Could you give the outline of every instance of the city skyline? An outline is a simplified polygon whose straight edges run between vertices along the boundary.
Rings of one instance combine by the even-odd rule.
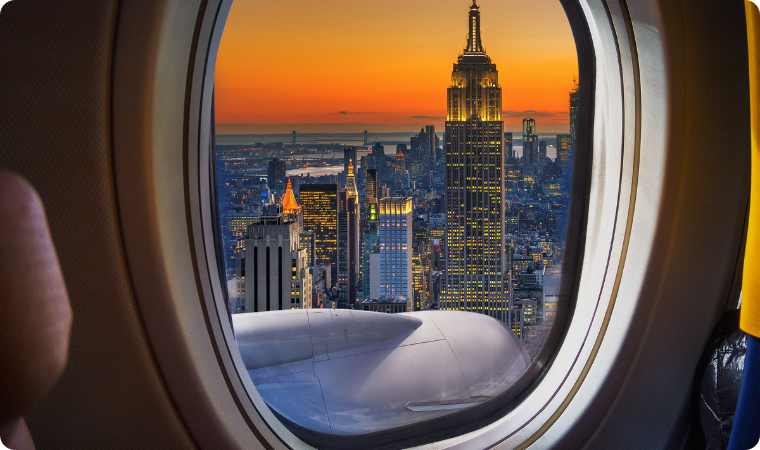
[[[407,132],[431,124],[443,128],[446,112],[446,100],[440,89],[448,85],[452,59],[465,42],[465,23],[458,11],[470,5],[468,0],[453,0],[442,2],[420,1],[409,4],[394,0],[379,5],[363,2],[340,4],[331,0],[314,4],[300,0],[290,0],[285,2],[260,4],[240,1],[233,4],[218,53],[215,84],[217,132],[221,134],[299,133],[320,132]],[[577,70],[577,55],[567,19],[558,1],[540,0],[527,5],[517,2],[496,2],[487,0],[479,5],[489,15],[483,32],[489,53],[500,66],[504,95],[503,116],[506,131],[519,131],[523,117],[540,119],[542,132],[567,132],[568,110],[565,95]],[[386,26],[368,27],[367,17]],[[272,66],[277,70],[261,70]]]
[[[440,310],[478,313],[501,321],[522,341],[530,358],[534,358],[544,342],[557,309],[555,278],[561,276],[575,145],[574,133],[578,116],[577,93],[574,84],[561,95],[568,111],[563,130],[552,137],[537,134],[544,121],[532,114],[520,119],[520,132],[505,131],[502,68],[488,52],[480,6],[475,0],[468,0],[466,29],[468,36],[450,71],[446,89],[446,118],[442,140],[431,123],[419,127],[419,133],[397,142],[369,144],[372,133],[363,132],[364,146],[298,143],[297,132],[288,133],[292,143],[216,144],[223,204],[220,210],[225,228],[231,310],[238,314],[272,296],[270,266],[285,264],[269,250],[280,252],[287,240],[260,233],[256,242],[256,225],[272,220],[275,207],[297,229],[290,234],[299,238],[291,251],[292,301],[279,292],[275,309],[324,308],[376,311],[392,313]],[[260,275],[253,280],[245,278],[245,268]],[[246,234],[236,231],[250,218]],[[250,246],[260,246],[259,255],[251,254]],[[308,172],[294,175],[292,168],[302,168]],[[308,268],[309,274],[299,275],[301,265]],[[257,262],[265,255],[258,267],[244,262]],[[260,273],[265,261],[270,261],[264,273]],[[311,286],[311,301],[304,295]]]

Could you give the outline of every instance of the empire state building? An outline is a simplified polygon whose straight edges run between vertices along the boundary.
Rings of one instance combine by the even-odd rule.
[[[469,13],[469,36],[466,48],[454,65],[447,100],[447,120],[445,126],[446,172],[446,262],[445,287],[439,303],[440,309],[469,311],[483,313],[505,322],[509,321],[504,281],[504,208],[503,151],[502,91],[499,85],[497,69],[485,52],[481,44],[479,8],[474,0]]]

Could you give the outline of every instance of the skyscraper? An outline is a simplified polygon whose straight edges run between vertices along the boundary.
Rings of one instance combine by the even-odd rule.
[[[380,295],[391,296],[406,296],[408,301],[413,299],[413,270],[412,259],[413,255],[412,242],[413,234],[412,225],[412,198],[385,198],[378,201],[379,207],[379,251],[380,269],[379,273]]]
[[[402,190],[406,188],[405,160],[405,156],[399,146],[396,153],[394,171],[395,169],[395,188],[398,190]]]
[[[377,169],[367,169],[367,179],[365,187],[365,196],[367,200],[372,199],[377,199]]]
[[[410,174],[412,179],[419,182],[420,186],[428,187],[430,182],[429,177],[429,165],[427,159],[428,152],[427,148],[429,141],[423,127],[419,134],[411,137],[411,146],[412,164],[410,168]]]
[[[338,267],[337,274],[338,308],[348,308],[356,303],[359,249],[358,199],[354,197],[347,191],[339,191],[338,196]],[[349,174],[350,179],[354,178]]]
[[[307,268],[307,250],[299,246],[299,232],[297,224],[288,220],[286,215],[276,210],[277,206],[271,205],[275,212],[262,216],[259,222],[248,226],[245,242],[245,258],[241,263],[241,268],[245,301],[244,312],[253,312],[307,308],[311,308],[311,276]]]
[[[429,153],[426,160],[426,166],[428,167],[430,174],[430,182],[432,188],[432,182],[433,176],[438,159],[437,155],[437,151],[439,146],[440,141],[435,131],[435,125],[426,125],[425,130],[428,141],[427,149]]]
[[[506,158],[504,167],[505,181],[505,196],[510,197],[516,195],[519,190],[519,185],[522,180],[522,175],[519,161],[515,158]]]
[[[379,254],[379,207],[377,198],[368,198],[363,221],[366,225],[362,230],[361,248],[360,255],[361,265],[360,276],[363,298],[370,298],[370,287],[372,282],[371,275],[371,266],[370,261],[373,255]],[[379,275],[379,260],[376,260],[377,271]]]
[[[346,191],[349,197],[354,198],[358,203],[359,196],[354,174],[354,166],[350,161],[347,170],[346,187]]]
[[[538,150],[538,138],[536,132],[536,124],[534,119],[530,118],[523,119],[523,153],[521,161],[524,167],[531,167],[539,165]]]
[[[577,119],[578,107],[578,86],[577,81],[578,80],[574,79],[574,85],[569,95],[569,107],[570,129],[570,135],[572,139],[574,144],[576,140]]]
[[[268,179],[267,179],[269,187],[274,188],[278,182],[285,183],[286,179],[286,161],[275,158],[269,162],[268,169]]]
[[[315,265],[331,265],[332,280],[337,280],[338,230],[338,186],[334,184],[305,184],[300,187],[300,196],[303,218],[303,225],[304,231],[310,231],[314,233],[315,249]]]
[[[547,161],[547,144],[545,139],[540,139],[539,142],[538,146],[539,164],[541,166],[545,166]]]
[[[569,134],[558,134],[556,138],[557,142],[557,162],[564,172],[570,170],[572,166],[572,136]]]
[[[513,148],[512,144],[513,136],[512,132],[505,132],[504,135],[504,142],[505,154],[507,158],[512,158],[514,157]]]
[[[352,171],[354,175],[356,174],[356,170],[355,170],[358,165],[357,156],[357,152],[356,147],[344,147],[344,177],[347,177],[349,169],[349,165],[352,165],[353,169]]]
[[[448,114],[445,131],[447,183],[446,192],[447,211],[446,226],[446,267],[445,294],[441,299],[440,309],[464,310],[483,313],[504,321],[505,304],[503,277],[504,237],[503,233],[504,211],[503,150],[502,92],[498,82],[498,70],[483,50],[480,34],[480,11],[474,0],[469,15],[469,37],[465,50],[453,67],[452,84],[448,91]]]
[[[376,158],[380,158],[385,156],[384,150],[384,146],[380,143],[376,143],[376,144],[372,146],[372,155],[376,157]]]

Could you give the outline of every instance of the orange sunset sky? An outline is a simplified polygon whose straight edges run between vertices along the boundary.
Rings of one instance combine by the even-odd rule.
[[[358,133],[366,129],[371,133],[416,131],[426,124],[434,124],[442,132],[446,113],[446,90],[450,83],[452,66],[466,43],[470,0],[278,0],[234,0],[218,52],[215,81],[217,134],[289,133],[294,130],[303,133]],[[497,66],[502,89],[505,131],[520,131],[523,117],[535,117],[539,133],[568,132],[568,96],[577,70],[577,55],[569,24],[558,0],[477,0],[480,7],[482,40],[488,55]]]

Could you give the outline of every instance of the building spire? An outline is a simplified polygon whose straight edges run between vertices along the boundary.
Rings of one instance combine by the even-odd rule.
[[[470,7],[469,22],[469,37],[466,52],[483,52],[480,33],[480,17],[479,8],[475,0]]]
[[[352,161],[353,160],[349,160],[348,172],[346,175],[346,191],[348,192],[348,196],[354,198],[358,200],[359,198],[358,190],[356,184],[354,172],[354,167]]]
[[[288,180],[285,194],[281,197],[281,202],[283,206],[283,212],[290,214],[295,214],[300,212],[300,208],[298,204],[292,191],[292,185],[289,177]]]

